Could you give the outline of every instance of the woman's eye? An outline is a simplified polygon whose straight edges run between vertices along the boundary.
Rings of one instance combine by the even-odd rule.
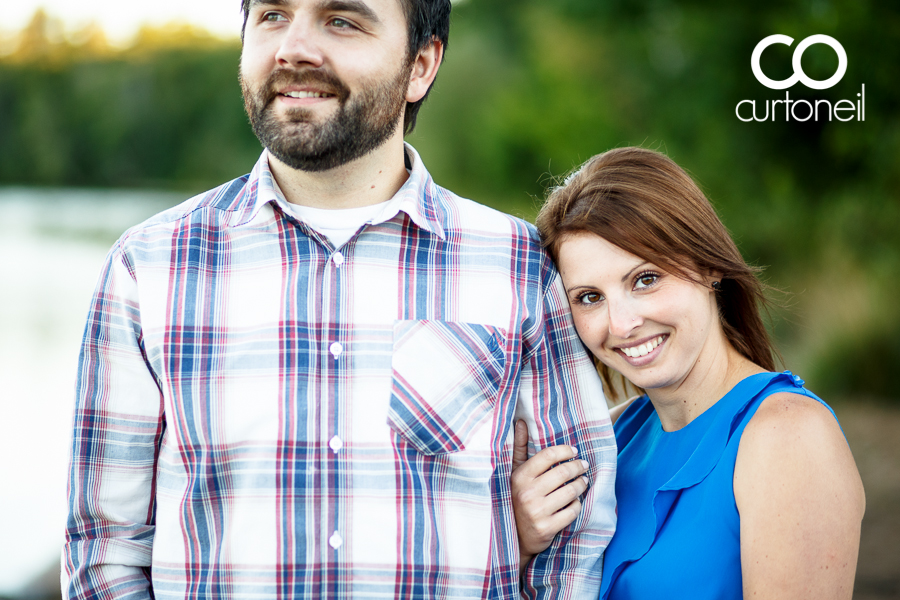
[[[641,289],[649,287],[656,283],[659,279],[659,275],[655,273],[643,273],[636,278],[635,289]]]
[[[578,300],[580,304],[587,305],[591,305],[600,302],[603,298],[601,294],[594,292],[588,292],[578,296]]]

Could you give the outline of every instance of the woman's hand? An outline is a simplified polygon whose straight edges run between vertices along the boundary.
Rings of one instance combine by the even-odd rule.
[[[546,448],[528,460],[527,454],[528,432],[524,421],[518,421],[515,427],[513,465],[511,480],[512,497],[518,533],[521,557],[520,568],[524,567],[533,556],[547,548],[558,532],[575,520],[581,509],[580,496],[587,490],[588,480],[583,476],[589,465],[585,460],[573,460],[577,455],[577,450],[570,446],[561,445]]]

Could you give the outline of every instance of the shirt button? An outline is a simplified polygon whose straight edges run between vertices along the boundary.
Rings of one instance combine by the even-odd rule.
[[[339,343],[335,342],[331,344],[329,349],[336,360],[343,352],[343,346]]]
[[[343,446],[343,441],[337,436],[333,436],[329,442],[329,447],[333,450],[334,454],[339,452]]]
[[[329,539],[329,544],[332,548],[336,550],[343,544],[343,540],[338,531],[335,531]]]
[[[335,252],[333,256],[333,261],[336,266],[339,267],[344,263],[344,258],[341,252]]]

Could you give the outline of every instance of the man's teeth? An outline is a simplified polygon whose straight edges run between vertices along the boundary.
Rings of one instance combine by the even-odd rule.
[[[658,337],[645,343],[635,347],[627,347],[621,348],[622,351],[626,356],[634,358],[644,356],[648,354],[663,342],[664,336],[658,336]]]
[[[295,91],[291,91],[289,92],[285,92],[284,95],[289,97],[301,99],[302,98],[321,98],[329,96],[329,94],[317,92]]]

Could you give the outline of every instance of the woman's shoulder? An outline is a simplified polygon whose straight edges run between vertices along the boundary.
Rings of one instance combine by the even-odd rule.
[[[794,419],[804,421],[813,416],[817,417],[819,423],[827,427],[833,426],[840,430],[836,417],[830,407],[821,399],[805,387],[805,382],[799,377],[789,371],[778,372],[766,371],[757,368],[757,371],[743,378],[721,401],[725,408],[721,413],[721,419],[732,419],[731,434],[736,434],[739,440],[749,432],[772,426],[784,426]]]
[[[823,401],[801,389],[795,390],[774,392],[763,400],[749,421],[741,439],[741,448],[755,451],[790,450],[798,450],[810,446],[819,447],[826,442],[843,446],[847,445],[844,435],[832,410]]]
[[[864,509],[864,498],[861,483],[850,449],[834,413],[825,403],[802,388],[795,391],[779,391],[765,398],[749,421],[742,435],[735,466],[734,485],[736,501],[757,499],[765,501],[774,488],[792,488],[800,491],[805,487],[810,492],[838,485],[851,492],[848,500]]]

